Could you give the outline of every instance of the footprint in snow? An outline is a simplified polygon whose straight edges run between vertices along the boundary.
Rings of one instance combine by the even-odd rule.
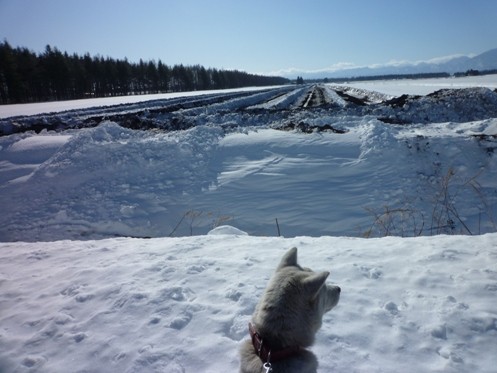
[[[226,298],[227,298],[233,301],[237,302],[243,294],[239,291],[235,289],[230,289],[226,294]]]
[[[60,294],[66,296],[73,297],[79,294],[80,292],[81,285],[74,283],[68,286],[61,291],[60,290]]]
[[[186,311],[171,321],[171,322],[169,326],[174,329],[179,330],[183,329],[185,326],[189,324],[193,317],[193,316],[192,312]]]
[[[143,293],[133,293],[131,294],[125,294],[114,301],[113,306],[112,304],[112,309],[120,309],[124,307],[125,306],[132,306],[138,304],[147,299],[148,299],[148,295]]]
[[[204,271],[205,271],[206,267],[202,265],[192,265],[194,266],[190,266],[187,271],[187,274],[198,274]]]
[[[160,317],[152,317],[148,323],[148,325],[156,325],[160,323],[161,319]]]
[[[445,324],[444,324],[432,329],[431,334],[433,338],[445,340],[447,339],[447,328]]]
[[[84,303],[94,298],[94,295],[92,294],[80,294],[75,297],[76,301],[80,303]]]
[[[393,315],[397,315],[399,313],[399,309],[396,303],[395,303],[391,301],[389,302],[388,302],[384,305],[384,309],[388,311],[389,313]]]
[[[469,327],[472,331],[482,333],[494,332],[497,331],[497,318],[491,317],[474,317],[469,320]]]
[[[157,296],[152,299],[150,303],[155,304],[161,304],[170,301],[168,300],[173,300],[179,302],[190,301],[194,299],[193,294],[195,293],[188,288],[178,287],[173,287],[167,288],[161,290]]]
[[[460,255],[460,252],[456,250],[450,249],[446,249],[448,250],[444,250],[441,254],[441,258],[447,260],[459,260],[460,258],[459,253]]]
[[[452,296],[447,296],[445,300],[445,305],[450,306],[448,307],[452,306],[452,308],[456,307],[454,308],[461,310],[465,310],[469,309],[469,305],[465,303],[461,302],[458,302],[456,298]]]
[[[246,261],[246,266],[248,266],[249,267],[255,265],[253,264],[258,264],[262,261],[254,257],[246,257],[244,258]]]
[[[375,280],[380,278],[381,276],[382,278],[383,273],[380,269],[373,267],[366,266],[362,266],[359,268],[363,275],[368,278]]]
[[[172,353],[165,352],[159,351],[146,350],[133,362],[131,367],[126,371],[130,373],[153,372],[183,373],[186,371],[184,367],[177,361],[176,362],[177,357]]]
[[[87,335],[84,333],[76,333],[78,334],[74,334],[71,338],[77,343],[78,343],[82,342],[85,338],[86,340]]]
[[[119,353],[114,356],[113,355],[112,361],[115,362],[119,362],[121,360],[126,358],[127,356],[127,354],[123,352],[121,352]]]
[[[436,350],[437,354],[443,358],[449,360],[453,361],[455,363],[464,363],[464,361],[458,354],[447,347],[438,347]]]
[[[179,287],[171,289],[168,291],[166,291],[167,296],[171,299],[172,299],[176,301],[182,301],[186,300],[186,296],[184,291],[183,288]]]
[[[23,359],[22,364],[24,366],[31,369],[38,368],[39,368],[43,365],[44,365],[47,360],[45,357],[41,356],[28,356]]]
[[[73,321],[75,319],[70,315],[62,313],[61,313],[56,316],[55,316],[54,320],[55,324],[60,325],[64,325],[69,323]]]
[[[228,338],[234,341],[240,341],[248,335],[248,330],[247,326],[250,319],[250,316],[245,316],[237,315],[234,319],[224,324],[223,329],[223,334]]]

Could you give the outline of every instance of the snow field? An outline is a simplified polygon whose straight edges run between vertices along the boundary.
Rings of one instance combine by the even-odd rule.
[[[120,106],[87,108],[56,114],[0,120],[0,200],[0,372],[214,372],[238,369],[238,346],[248,337],[247,324],[266,284],[285,250],[297,245],[301,265],[331,272],[329,280],[343,288],[339,305],[326,315],[313,349],[320,363],[319,372],[495,372],[497,265],[497,219],[496,94],[488,89],[467,89],[384,103],[392,92],[321,84],[317,87],[280,87],[259,92],[230,92],[197,97],[178,97]],[[298,110],[304,100],[323,106]],[[387,236],[399,236],[364,239],[351,236]],[[53,105],[51,111],[72,108]],[[283,237],[277,237],[276,218]],[[309,90],[317,91],[315,101]]]
[[[299,247],[299,262],[316,270],[331,270],[330,281],[342,287],[342,295],[338,306],[326,315],[313,349],[320,362],[320,372],[493,372],[497,363],[494,342],[497,337],[497,315],[494,304],[497,287],[497,235],[491,234],[475,237],[445,236],[404,239],[397,238],[367,239],[331,237],[299,237],[291,238],[251,237],[228,227],[222,227],[214,235],[163,239],[111,239],[96,241],[64,241],[45,243],[0,243],[0,282],[2,286],[0,324],[0,366],[7,372],[60,372],[70,370],[76,372],[213,372],[238,370],[238,348],[242,340],[248,338],[247,322],[268,280],[284,252],[293,245]]]
[[[247,88],[186,92],[181,92],[158,94],[110,97],[104,98],[87,99],[47,102],[40,103],[24,104],[0,105],[0,118],[4,118],[25,115],[36,115],[46,113],[51,113],[76,110],[83,111],[89,110],[92,111],[96,108],[104,108],[119,105],[137,105],[152,101],[180,99],[187,97],[188,98],[197,96],[214,95],[224,95],[232,93],[245,92],[256,92],[260,90],[264,90],[275,87],[247,87]]]
[[[368,90],[372,90],[394,96],[399,96],[404,94],[419,95],[426,95],[440,89],[459,89],[473,87],[485,87],[493,89],[497,89],[497,75],[488,75],[468,77],[448,78],[420,79],[411,80],[407,79],[361,82],[349,82],[343,85],[347,87],[353,87]]]

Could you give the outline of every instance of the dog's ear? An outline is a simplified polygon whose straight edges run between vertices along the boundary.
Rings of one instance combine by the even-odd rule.
[[[311,300],[315,299],[319,293],[320,289],[325,285],[326,280],[330,273],[326,271],[314,274],[306,278],[303,282],[305,288],[307,292],[307,293],[311,295]]]
[[[297,264],[297,249],[298,248],[294,247],[288,251],[283,257],[278,267],[278,269],[279,269],[290,266],[296,266]]]

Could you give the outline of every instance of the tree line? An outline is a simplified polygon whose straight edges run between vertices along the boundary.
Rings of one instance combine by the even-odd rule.
[[[5,40],[0,46],[0,104],[8,104],[101,97],[216,89],[237,88],[247,86],[262,86],[286,84],[288,80],[284,78],[257,75],[235,70],[225,70],[213,68],[205,68],[201,65],[189,66],[180,65],[169,66],[159,61],[145,61],[141,60],[137,63],[130,62],[126,59],[122,60],[99,56],[91,56],[87,53],[83,55],[63,53],[55,47],[47,45],[44,52],[37,54],[25,48],[18,47],[14,48]]]
[[[459,72],[454,74],[455,77],[459,77],[476,76],[488,75],[493,74],[497,74],[497,69],[483,70],[479,70],[471,69],[464,72]]]

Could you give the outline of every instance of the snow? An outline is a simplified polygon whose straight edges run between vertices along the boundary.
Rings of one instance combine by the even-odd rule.
[[[244,236],[248,236],[248,234],[247,233],[236,228],[228,225],[222,225],[224,226],[219,226],[215,228],[208,232],[208,235],[231,235],[240,236],[240,235]]]
[[[261,91],[170,98],[120,106],[92,107],[57,113],[0,120],[4,135],[0,141],[0,372],[199,372],[238,371],[238,347],[248,336],[247,324],[264,287],[284,252],[296,245],[302,266],[331,271],[329,280],[342,288],[340,304],[325,317],[313,349],[320,363],[319,372],[494,372],[496,364],[497,312],[494,307],[497,288],[497,143],[496,93],[486,88],[471,88],[385,103],[391,93],[379,82],[366,88],[330,85],[274,88]],[[322,93],[316,101],[310,100],[312,90]]]
[[[118,238],[95,241],[62,241],[46,243],[0,243],[0,305],[0,365],[5,372],[213,372],[238,370],[238,349],[242,341],[248,338],[247,324],[264,287],[284,252],[292,246],[298,246],[300,263],[316,270],[331,270],[330,280],[343,288],[339,305],[326,315],[312,351],[318,356],[321,372],[494,372],[496,362],[497,314],[495,307],[497,284],[497,235],[396,238],[367,239],[340,237],[302,237],[288,238],[243,236],[236,229],[224,227],[225,234],[177,238],[139,239]]]
[[[296,89],[278,96],[268,101],[261,104],[257,104],[252,106],[249,106],[248,109],[261,109],[280,108],[284,108],[293,103],[298,97],[302,95],[306,88],[305,87]]]
[[[142,103],[149,101],[166,100],[177,98],[201,96],[212,94],[225,94],[231,92],[246,92],[262,90],[272,87],[248,87],[232,89],[184,92],[124,96],[109,97],[103,98],[93,98],[74,100],[46,102],[27,104],[22,104],[0,105],[0,118],[4,118],[23,115],[33,115],[45,113],[50,113],[61,112],[71,110],[79,110],[98,107],[105,107],[119,105]]]
[[[449,172],[454,172],[449,191],[454,199],[454,205],[471,233],[495,232],[497,163],[493,151],[495,144],[490,138],[478,140],[477,135],[496,134],[497,119],[462,123],[398,126],[383,123],[372,117],[341,117],[335,125],[348,132],[341,134],[326,132],[304,133],[283,131],[272,128],[238,128],[227,132],[214,125],[201,125],[188,130],[164,133],[126,129],[108,121],[94,128],[59,133],[17,134],[0,138],[1,153],[0,176],[2,187],[0,201],[4,211],[0,218],[0,236],[3,240],[32,241],[70,239],[92,239],[118,236],[155,237],[201,234],[224,222],[234,225],[254,235],[274,235],[276,218],[284,236],[363,235],[370,229],[376,213],[384,208],[409,210],[411,216],[398,217],[396,235],[414,235],[399,226],[416,217],[423,234],[448,233],[433,222],[435,208],[442,192],[444,179]],[[301,113],[309,121],[328,123],[338,119],[319,114],[313,120],[308,113]],[[452,233],[469,233],[459,223]]]
[[[467,77],[459,77],[424,79],[413,79],[391,80],[375,81],[349,82],[343,85],[368,90],[372,90],[394,96],[399,96],[403,94],[420,95],[426,95],[440,89],[457,89],[473,87],[485,87],[495,89],[497,88],[497,75],[487,75]]]

